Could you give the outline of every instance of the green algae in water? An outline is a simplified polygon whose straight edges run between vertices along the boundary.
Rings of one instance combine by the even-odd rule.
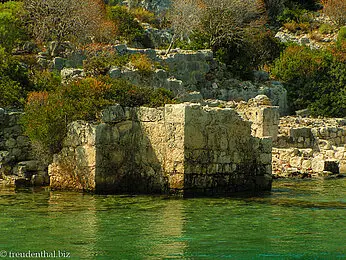
[[[72,259],[346,259],[346,179],[323,181],[274,181],[272,192],[258,197],[178,199],[156,196],[104,196],[65,192],[52,192],[45,190],[34,191],[30,190],[16,192],[11,190],[0,190],[0,251],[11,252],[59,252],[69,252]]]

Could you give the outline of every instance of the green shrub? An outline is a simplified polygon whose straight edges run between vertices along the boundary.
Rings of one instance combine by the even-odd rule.
[[[252,77],[253,71],[262,67],[271,62],[280,55],[280,53],[282,46],[278,40],[274,36],[272,32],[263,28],[245,30],[243,38],[240,42],[235,41],[229,44],[225,44],[214,49],[215,55],[218,60],[227,64],[233,75],[244,79],[248,79]]]
[[[26,68],[17,60],[12,56],[5,51],[5,49],[0,47],[0,93],[0,97],[1,101],[0,102],[2,106],[16,106],[21,105],[25,93],[24,88],[29,85],[28,76],[28,72]]]
[[[111,66],[111,62],[113,58],[114,55],[110,53],[103,52],[95,55],[89,55],[86,60],[83,61],[83,68],[87,76],[94,76],[105,75],[109,70]]]
[[[299,46],[289,46],[283,53],[279,59],[275,61],[274,66],[271,71],[273,76],[277,79],[284,81],[288,92],[288,96],[292,111],[309,107],[314,116],[323,116],[344,117],[346,114],[346,95],[345,91],[346,79],[346,66],[345,62],[341,61],[335,52],[331,52],[322,50],[312,50],[308,48]]]
[[[84,70],[88,76],[95,76],[106,75],[109,70],[113,65],[120,68],[124,67],[128,65],[132,65],[134,69],[136,69],[144,75],[148,75],[155,69],[156,65],[147,55],[138,53],[130,55],[119,55],[112,52],[103,51],[97,52],[92,54],[88,56],[86,60],[83,61],[83,66]]]
[[[57,152],[61,149],[62,141],[66,134],[67,128],[67,124],[75,120],[81,119],[86,120],[94,120],[96,117],[96,113],[100,108],[109,103],[103,96],[110,86],[98,80],[91,78],[86,78],[63,86],[55,91],[49,93],[45,91],[37,92],[31,92],[28,96],[27,102],[25,106],[25,114],[21,120],[25,128],[26,133],[33,142],[42,144],[51,155]]]
[[[268,30],[262,27],[263,28],[251,29],[246,38],[248,42],[249,49],[248,53],[249,57],[249,69],[255,70],[272,63],[276,58],[280,56],[280,54],[283,49],[283,45],[275,36],[271,30]]]
[[[320,25],[319,29],[319,33],[324,34],[329,34],[333,32],[333,26],[329,24],[325,24],[325,23],[321,25]]]
[[[166,104],[176,103],[175,102],[173,98],[174,98],[174,96],[172,92],[166,89],[162,88],[158,88],[158,89],[153,90],[148,104],[147,105],[147,106],[152,107],[160,107],[165,105]]]
[[[0,5],[0,46],[4,47],[9,53],[16,45],[27,38],[25,30],[24,25],[20,16],[23,14],[23,2],[15,2],[9,1]]]
[[[173,98],[173,94],[169,91],[161,88],[157,89],[154,89],[146,87],[142,87],[136,86],[124,80],[112,79],[109,77],[103,77],[99,79],[111,86],[105,97],[108,100],[112,100],[112,102],[118,103],[124,106],[130,107],[141,106],[147,106],[154,107],[161,106],[168,103],[174,103]]]
[[[283,24],[283,27],[291,32],[295,33],[295,32],[299,31],[304,32],[308,32],[310,28],[310,27],[309,23],[298,23],[294,21],[292,21]]]
[[[295,80],[300,80],[306,78],[312,78],[319,69],[324,67],[328,65],[327,58],[327,53],[317,50],[311,50],[307,47],[294,45],[288,47],[275,62],[273,67],[271,71],[272,75],[277,79],[288,82]]]
[[[113,21],[115,23],[118,36],[130,42],[138,41],[142,41],[144,33],[144,31],[139,22],[135,20],[135,16],[129,12],[129,10],[124,6],[112,6],[111,8],[110,6],[108,13],[109,19]]]
[[[343,43],[342,42],[346,41],[346,26],[342,27],[341,27],[338,33],[337,40],[337,46],[339,46]]]
[[[39,70],[36,69],[32,70],[29,76],[30,84],[30,89],[27,89],[27,91],[47,91],[49,92],[54,91],[60,87],[61,85],[61,78],[59,74],[46,70]]]
[[[130,11],[136,19],[143,23],[147,23],[152,24],[157,23],[156,19],[155,14],[141,7],[136,7],[138,8],[131,9]]]
[[[9,54],[5,51],[5,49],[0,47],[0,77],[3,76],[7,76],[14,81],[15,81],[21,84],[20,85],[24,86],[28,85],[28,71],[25,65],[21,63],[13,56]]]
[[[309,13],[310,12],[304,9],[296,8],[291,9],[289,8],[285,8],[281,14],[277,17],[277,21],[281,23],[285,23],[294,22],[299,23],[310,22],[311,18]]]
[[[18,82],[14,81],[8,77],[6,76],[2,76],[4,77],[0,77],[0,107],[8,107],[19,106],[23,102],[22,95],[22,89]]]
[[[283,12],[285,9],[292,10],[293,16],[301,15],[295,11],[296,9],[303,10],[316,11],[320,9],[321,9],[321,7],[320,0],[263,0],[264,4],[267,11],[268,16],[271,22],[276,22],[278,17],[283,16]],[[288,15],[291,16],[292,14]]]
[[[337,44],[331,48],[333,55],[337,61],[345,63],[346,61],[346,41],[341,41],[341,43]]]
[[[210,48],[209,41],[209,36],[206,34],[202,32],[194,32],[189,36],[189,40],[180,40],[180,39],[176,41],[174,47],[177,48],[188,50],[197,50],[206,49]]]
[[[86,60],[83,61],[83,68],[87,75],[90,76],[95,76],[106,75],[109,70],[112,66],[115,66],[121,68],[125,66],[129,63],[130,59],[130,55],[126,54],[127,55],[119,55],[117,54],[113,51],[95,51],[97,52],[92,52],[88,55]]]
[[[312,114],[316,116],[320,115],[330,117],[346,117],[346,88],[345,90],[346,83],[346,63],[334,60],[329,67],[327,72],[324,75],[320,81],[316,81],[315,84],[319,84],[315,91],[311,95],[314,100],[309,107],[312,112]]]
[[[50,155],[49,157],[61,149],[62,141],[66,134],[66,128],[68,121],[66,107],[66,101],[56,94],[45,92],[33,92],[28,96],[28,100],[25,106],[25,113],[22,118],[22,122],[25,128],[25,132],[33,143],[35,143]]]
[[[113,6],[118,5],[122,3],[122,0],[104,0],[105,4],[110,5],[108,6]]]
[[[62,142],[67,132],[67,125],[71,122],[77,120],[96,120],[98,112],[104,107],[111,104],[118,103],[122,105],[131,107],[144,105],[153,106],[160,106],[164,104],[173,102],[171,92],[163,89],[154,90],[150,88],[140,87],[135,86],[123,80],[116,80],[105,76],[97,78],[86,78],[64,85],[52,92],[43,91],[37,92],[31,92],[28,96],[25,108],[25,114],[22,119],[26,134],[30,137],[31,141],[35,143],[37,147],[51,155],[58,152],[62,147]]]
[[[147,55],[138,53],[139,54],[134,54],[130,56],[131,65],[141,73],[147,75],[154,71],[154,63]]]

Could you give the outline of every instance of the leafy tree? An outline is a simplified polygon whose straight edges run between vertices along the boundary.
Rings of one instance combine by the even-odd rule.
[[[6,76],[7,76],[11,79],[18,82],[23,86],[27,85],[28,83],[28,79],[27,68],[21,63],[12,55],[11,55],[7,52],[6,52],[4,48],[0,47],[0,78]]]
[[[332,51],[316,50],[312,50],[306,47],[298,46],[289,46],[275,62],[272,71],[272,75],[276,78],[285,82],[288,93],[288,97],[290,101],[292,111],[309,107],[314,116],[323,115],[321,116],[343,117],[346,115],[346,64],[344,58],[344,51],[341,46],[335,47]]]
[[[268,17],[273,21],[275,21],[277,16],[280,14],[281,14],[285,7],[285,2],[286,4],[287,0],[263,0],[264,5],[267,11]]]

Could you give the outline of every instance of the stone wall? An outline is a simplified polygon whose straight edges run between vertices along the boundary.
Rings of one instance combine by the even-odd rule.
[[[233,100],[239,101],[242,100],[246,101],[259,95],[267,95],[271,100],[273,105],[278,106],[281,115],[286,115],[288,110],[287,99],[287,91],[280,82],[270,80],[268,74],[264,72],[254,72],[255,82],[246,81],[246,82],[234,79],[227,69],[225,65],[216,61],[211,50],[188,51],[176,49],[167,55],[164,50],[130,48],[124,44],[119,45],[109,46],[110,50],[120,55],[141,53],[146,55],[157,64],[160,64],[159,68],[149,73],[144,74],[130,66],[126,67],[111,67],[108,73],[112,78],[118,78],[125,79],[136,85],[143,86],[148,86],[154,88],[163,88],[171,90],[181,101],[190,101],[185,98],[192,92],[199,92],[202,98],[207,99],[217,99],[226,101]],[[66,81],[72,78],[85,76],[82,69],[70,68],[69,65],[75,62],[57,57],[53,59],[53,67],[61,71],[62,81]],[[75,59],[82,61],[83,57]]]
[[[285,117],[280,120],[278,139],[274,144],[273,155],[273,172],[275,176],[284,177],[292,177],[296,176],[303,177],[324,177],[334,175],[341,173],[346,173],[346,153],[345,149],[346,139],[346,123],[344,119],[318,119],[295,117]]]
[[[22,111],[7,111],[1,108],[0,109],[0,183],[7,185],[44,185],[49,183],[47,175],[43,166],[37,161],[33,160],[33,157],[30,140],[24,133],[19,121],[22,114]]]
[[[267,96],[263,95],[259,95],[254,98],[249,100],[246,104],[245,102],[241,103],[237,106],[237,110],[241,113],[242,117],[252,122],[251,128],[253,136],[260,137],[269,137],[275,142],[277,141],[278,131],[278,127],[280,119],[279,107],[271,105],[271,101]]]
[[[54,161],[49,168],[52,188],[64,189],[68,188],[89,190],[104,193],[181,193],[185,196],[227,194],[238,191],[255,190],[269,190],[271,186],[271,138],[258,138],[251,136],[251,122],[243,120],[235,110],[204,107],[198,104],[185,103],[177,105],[167,105],[163,108],[123,108],[117,105],[103,111],[102,123],[95,125],[83,122],[74,122],[69,127],[69,133],[61,153],[55,156]]]
[[[184,170],[184,191],[188,194],[201,194],[205,193],[220,194],[224,192],[229,193],[238,191],[255,190],[269,190],[271,181],[271,140],[268,138],[256,138],[251,135],[251,123],[242,119],[236,111],[231,109],[203,108],[197,105],[185,106],[185,111]]]

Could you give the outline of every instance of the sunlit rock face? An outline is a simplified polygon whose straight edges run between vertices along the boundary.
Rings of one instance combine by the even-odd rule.
[[[101,124],[92,124],[84,122],[75,122],[69,125],[69,132],[65,141],[63,150],[57,155],[49,168],[49,172],[52,188],[63,189],[74,189],[95,191],[99,193],[138,193],[161,194],[177,193],[186,196],[209,195],[222,195],[242,191],[271,190],[271,137],[257,137],[252,135],[251,122],[241,117],[235,109],[204,106],[193,103],[171,104],[161,108],[123,108],[118,105],[107,108],[102,113]]]

